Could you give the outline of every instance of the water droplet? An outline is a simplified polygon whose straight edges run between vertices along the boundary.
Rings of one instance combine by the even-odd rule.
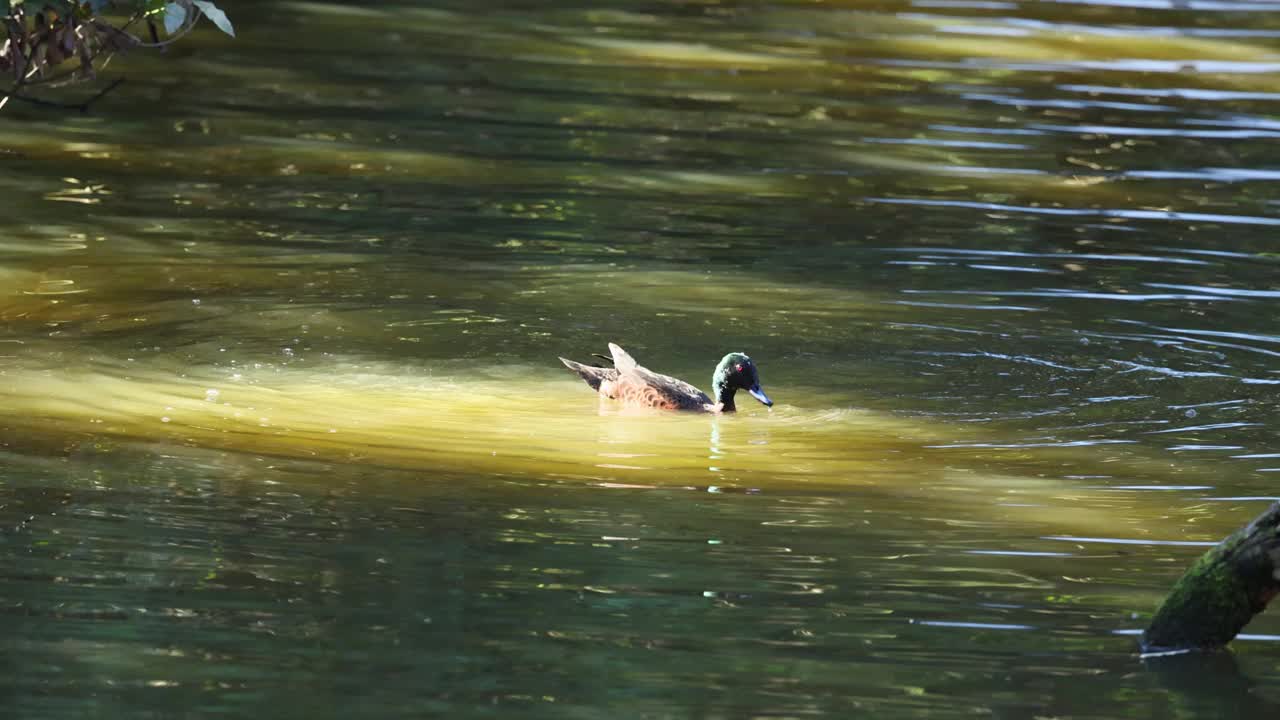
[[[1183,414],[1188,418],[1192,418],[1196,417],[1198,413],[1195,409],[1189,409]]]

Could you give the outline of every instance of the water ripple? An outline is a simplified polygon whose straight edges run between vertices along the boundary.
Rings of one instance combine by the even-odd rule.
[[[1170,171],[1136,170],[1123,173],[1124,177],[1144,179],[1171,179],[1204,180],[1221,182],[1280,181],[1280,170],[1270,170],[1235,168],[1206,167],[1193,170],[1174,170]]]
[[[1103,445],[1132,444],[1138,442],[1133,440],[1113,439],[1098,439],[1094,440],[1082,440],[1055,442],[1025,443],[959,443],[939,445],[926,445],[925,447],[931,449],[1006,449],[1083,447]]]
[[[1017,150],[1023,150],[1032,147],[1021,143],[990,142],[934,139],[928,138],[864,138],[864,142],[873,144],[896,145],[917,145],[931,147],[975,149]]]
[[[1073,5],[1103,6],[1159,10],[1185,11],[1234,12],[1246,13],[1263,12],[1272,12],[1280,10],[1280,3],[1250,0],[1243,0],[1239,2],[1232,2],[1228,0],[1046,0],[1050,3]]]
[[[1018,2],[1005,2],[997,0],[912,0],[911,5],[917,7],[958,8],[989,10],[1013,10],[1019,7]]]
[[[1225,101],[1241,101],[1258,100],[1263,101],[1280,100],[1280,93],[1268,92],[1221,90],[1198,88],[1148,88],[1118,87],[1103,85],[1071,84],[1060,84],[1057,88],[1063,91],[1130,96],[1165,97],[1192,100]]]
[[[1121,490],[1132,491],[1202,491],[1215,489],[1212,485],[1153,485],[1149,486],[1133,485],[1120,485],[1118,486],[1099,486],[1099,489],[1115,491]]]
[[[979,357],[1005,360],[1013,362],[1037,365],[1057,369],[1076,372],[1092,372],[1092,368],[1077,367],[1067,366],[1027,355],[1012,355],[987,351],[968,352],[952,351],[922,351],[917,354],[933,356],[968,357]]]
[[[1031,123],[1029,127],[1048,132],[1056,132],[1074,135],[1092,135],[1126,137],[1168,137],[1214,139],[1266,139],[1280,137],[1280,133],[1269,130],[1236,129],[1226,130],[1193,130],[1182,128],[1149,128],[1125,126],[1099,125],[1065,125],[1038,123]],[[1280,66],[1276,66],[1276,72],[1280,72]]]
[[[1120,374],[1142,371],[1150,372],[1171,377],[1186,378],[1202,377],[1207,378],[1228,378],[1235,377],[1228,374],[1208,371],[1184,371],[1171,368],[1140,363],[1113,359],[1111,362],[1129,367]]]
[[[1015,127],[1004,127],[966,126],[947,124],[933,124],[928,126],[930,130],[949,132],[975,134],[1010,135],[1035,136],[1045,135],[1044,131]]]
[[[1123,262],[1164,263],[1183,265],[1212,265],[1206,261],[1172,257],[1125,253],[1111,254],[1066,252],[1050,253],[1040,253],[991,249],[949,248],[924,245],[908,248],[883,247],[877,249],[883,252],[901,252],[920,253],[924,258],[933,255],[957,255],[968,257],[1033,258],[1066,261],[1094,260]]]
[[[1082,543],[1164,546],[1187,547],[1211,547],[1216,545],[1217,541],[1191,541],[1121,538],[1093,537],[1061,536],[1041,536],[1042,540]]]
[[[1063,552],[1041,551],[990,550],[965,550],[966,554],[1023,557],[1072,557],[1076,555],[1075,553]]]
[[[895,301],[885,301],[889,304],[908,306],[971,310],[996,311],[1013,311],[1040,312],[1045,310],[1045,308],[1011,305],[980,305],[953,303],[945,303],[910,301],[893,300]]]
[[[1135,293],[1109,293],[1082,291],[1063,288],[1047,288],[1038,290],[1017,291],[961,290],[925,290],[905,289],[900,292],[907,294],[962,295],[979,295],[995,297],[1025,297],[1116,300],[1128,302],[1180,300],[1211,301],[1233,300],[1221,296],[1188,294],[1158,293],[1139,294]]]
[[[1280,63],[1264,62],[1200,60],[1176,61],[1141,59],[1117,59],[1101,61],[1022,62],[978,57],[959,61],[879,58],[869,60],[876,64],[889,67],[902,67],[922,69],[1007,71],[1011,72],[1092,73],[1110,72],[1180,74],[1191,72],[1225,75],[1229,74],[1256,75],[1270,74],[1280,71]]]
[[[1218,295],[1229,297],[1246,298],[1280,298],[1280,291],[1266,290],[1257,290],[1191,285],[1187,285],[1164,283],[1144,283],[1145,286],[1149,287],[1187,291],[1203,294]],[[1246,338],[1256,338],[1265,336],[1249,335]]]
[[[917,625],[952,628],[998,630],[1036,630],[1036,626],[1020,624],[1009,624],[974,622],[958,621],[922,620],[912,619],[911,623]]]
[[[1086,217],[1101,217],[1176,221],[1217,222],[1246,225],[1280,226],[1280,219],[1255,216],[1168,211],[1117,209],[1052,208],[956,200],[935,200],[915,198],[866,197],[865,202],[884,204],[894,204],[931,207],[957,207],[991,211],[1014,212],[1031,214]]]
[[[1144,434],[1159,434],[1178,433],[1246,427],[1261,426],[1263,423],[1249,422],[1230,422],[1226,423],[1222,423],[1172,428],[1154,431],[1148,431]]]
[[[1045,274],[1060,274],[1064,271],[1045,268],[1022,267],[1001,265],[981,264],[967,264],[966,266],[974,269],[995,271],[998,272],[1015,272]]]
[[[1064,99],[1031,99],[1023,97],[978,93],[967,93],[961,96],[968,100],[990,102],[994,104],[1020,107],[1078,109],[1091,109],[1091,108],[1140,112],[1166,113],[1174,112],[1175,108],[1163,105],[1101,101],[1088,101]]]

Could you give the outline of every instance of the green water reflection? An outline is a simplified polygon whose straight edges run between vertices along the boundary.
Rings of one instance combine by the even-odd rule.
[[[552,3],[479,4],[226,3],[241,37],[196,32],[168,59],[133,55],[112,68],[131,76],[90,115],[61,122],[13,103],[0,116],[0,410],[0,607],[10,621],[0,697],[18,718],[236,715],[410,717],[439,714],[568,717],[1030,716],[1157,717],[1268,712],[1276,622],[1264,614],[1237,645],[1239,663],[1157,671],[1138,663],[1130,636],[1198,549],[1241,524],[1274,495],[1275,292],[1277,15],[1264,3],[1130,7],[1125,3],[619,3],[597,10]],[[707,386],[715,361],[731,349],[751,353],[777,406],[724,417],[628,413],[596,399],[554,359],[600,351],[616,340],[647,366]]]

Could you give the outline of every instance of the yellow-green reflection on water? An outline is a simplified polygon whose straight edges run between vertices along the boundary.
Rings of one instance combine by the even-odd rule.
[[[823,397],[810,388],[783,385],[772,390],[780,404],[773,410],[750,407],[726,416],[625,409],[594,397],[574,378],[521,364],[475,368],[457,375],[363,363],[315,367],[299,358],[285,363],[253,363],[216,372],[197,368],[153,368],[141,363],[36,371],[6,370],[0,378],[6,399],[3,420],[11,432],[75,437],[100,436],[105,441],[141,441],[346,464],[367,469],[447,470],[549,478],[613,488],[710,487],[779,491],[794,487],[866,492],[899,498],[930,497],[946,504],[946,512],[979,518],[1004,516],[1013,502],[1022,521],[1039,523],[1045,534],[1104,534],[1136,509],[1130,500],[1110,511],[1107,500],[1077,489],[1078,482],[1028,473],[991,472],[989,461],[1012,468],[1044,460],[1071,467],[1076,473],[1115,471],[1117,459],[1130,479],[1167,474],[1167,462],[1132,454],[1099,462],[1083,451],[1035,447],[983,450],[971,431],[854,408],[822,407]],[[1183,522],[1146,518],[1142,533],[1173,534]],[[937,448],[968,446],[977,452],[939,452]],[[1185,462],[1182,473],[1205,472]]]

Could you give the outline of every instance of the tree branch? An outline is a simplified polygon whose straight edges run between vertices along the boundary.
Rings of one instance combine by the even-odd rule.
[[[117,79],[83,102],[77,103],[64,103],[52,101],[20,94],[21,86],[15,86],[7,90],[0,90],[0,97],[6,101],[12,99],[43,107],[74,110],[87,114],[90,109],[91,105],[124,82],[126,78],[122,77]]]
[[[1161,605],[1142,639],[1142,651],[1147,654],[1214,650],[1225,646],[1280,591],[1280,503],[1276,503],[1245,527],[1235,532],[1203,555],[1187,570]]]

